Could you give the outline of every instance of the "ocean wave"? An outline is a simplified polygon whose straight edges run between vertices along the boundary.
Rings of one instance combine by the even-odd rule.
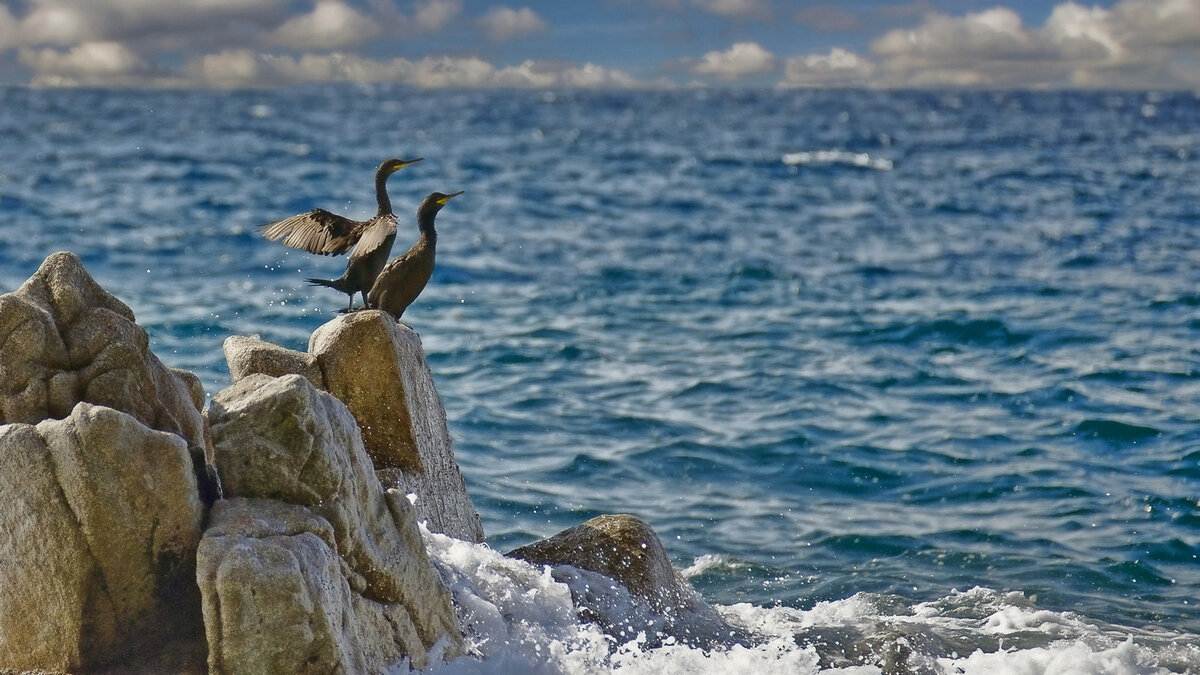
[[[1030,336],[1010,330],[1002,319],[937,319],[918,323],[904,330],[900,337],[901,342],[912,343],[928,339],[956,344],[985,346],[998,345],[1014,345],[1028,340]]]
[[[731,556],[719,554],[703,554],[695,559],[692,564],[680,571],[681,576],[688,578],[694,577],[715,569],[731,570],[746,567],[745,563]]]
[[[421,529],[432,560],[451,592],[464,634],[466,655],[444,664],[437,658],[426,672],[441,675],[467,675],[641,673],[742,674],[781,672],[803,675],[823,673],[933,672],[999,675],[1033,672],[1073,672],[1118,675],[1183,672],[1200,662],[1200,648],[1167,631],[1123,632],[1077,615],[1038,608],[1034,600],[1019,592],[1001,592],[979,587],[913,606],[896,596],[862,593],[840,600],[818,602],[809,610],[786,607],[763,607],[745,603],[717,607],[718,612],[750,639],[712,641],[701,624],[691,626],[687,616],[662,617],[617,588],[605,601],[606,610],[623,629],[614,636],[603,633],[597,625],[579,619],[572,603],[572,589],[594,593],[603,586],[592,573],[534,565],[502,555],[483,544],[472,544]],[[705,554],[684,570],[683,576],[694,577],[706,571],[741,564],[728,556]],[[393,672],[408,672],[403,662]]]
[[[1055,642],[1046,647],[988,652],[977,650],[968,656],[957,658],[940,658],[935,661],[945,672],[966,675],[1001,675],[1021,673],[1074,673],[1096,675],[1109,674],[1114,675],[1168,673],[1172,671],[1146,663],[1146,652],[1130,639],[1111,648],[1098,648],[1083,640]]]
[[[1072,431],[1072,434],[1083,438],[1092,439],[1118,444],[1147,442],[1156,438],[1163,433],[1160,429],[1144,425],[1140,425],[1108,419],[1087,419],[1077,424]]]

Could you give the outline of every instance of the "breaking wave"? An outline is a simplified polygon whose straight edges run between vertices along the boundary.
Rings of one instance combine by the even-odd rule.
[[[812,608],[763,607],[745,603],[716,607],[738,633],[714,640],[700,617],[659,615],[598,575],[579,570],[538,566],[504,556],[484,544],[470,544],[421,528],[433,561],[452,594],[465,638],[465,655],[424,671],[436,675],[580,675],[600,673],[725,675],[770,673],[868,675],[883,673],[951,673],[967,675],[997,675],[1033,673],[1086,673],[1092,675],[1139,675],[1190,671],[1200,660],[1200,646],[1189,644],[1185,636],[1167,631],[1138,631],[1108,626],[1072,613],[1043,610],[1022,593],[976,588],[924,603],[910,604],[894,596],[860,593],[842,600],[816,603]],[[572,594],[607,594],[600,623],[581,621],[572,603]],[[726,557],[704,555],[684,571],[685,576],[731,563]],[[394,673],[407,672],[407,664],[399,664]]]

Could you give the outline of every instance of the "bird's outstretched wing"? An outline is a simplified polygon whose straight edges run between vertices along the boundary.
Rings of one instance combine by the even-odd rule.
[[[393,215],[381,215],[376,217],[364,224],[364,230],[360,233],[356,244],[350,255],[351,260],[356,260],[374,253],[381,247],[386,245],[390,253],[391,239],[396,233],[397,218]]]
[[[309,212],[261,226],[259,230],[264,237],[273,241],[282,239],[284,245],[323,255],[340,255],[351,249],[362,237],[369,223],[349,219],[322,209],[315,209]]]

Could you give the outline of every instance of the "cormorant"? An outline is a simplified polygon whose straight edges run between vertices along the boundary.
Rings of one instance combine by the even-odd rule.
[[[405,310],[419,295],[430,279],[435,266],[435,252],[437,236],[435,225],[435,216],[449,200],[464,193],[460,191],[448,195],[438,192],[431,193],[422,201],[417,211],[417,218],[420,234],[418,241],[404,254],[391,260],[379,274],[368,296],[367,306],[373,309],[379,309],[387,312],[399,320]]]
[[[365,222],[353,220],[322,209],[318,209],[262,226],[260,230],[263,236],[272,241],[282,239],[284,245],[323,255],[339,255],[351,250],[346,270],[339,279],[329,280],[313,278],[305,279],[310,284],[330,287],[347,293],[350,297],[348,310],[353,308],[354,293],[361,292],[366,303],[368,293],[389,255],[396,233],[396,220],[386,188],[386,183],[389,176],[404,167],[424,160],[419,158],[410,160],[389,159],[380,164],[375,175],[375,181],[378,210],[374,217]]]

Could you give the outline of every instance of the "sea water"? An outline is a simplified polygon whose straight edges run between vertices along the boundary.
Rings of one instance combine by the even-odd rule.
[[[287,249],[257,236],[256,225],[319,207],[362,219],[374,213],[372,172],[385,157],[426,157],[388,183],[402,222],[395,253],[416,239],[411,211],[427,192],[467,190],[439,214],[438,268],[430,285],[403,318],[420,333],[445,405],[458,458],[489,538],[483,547],[426,535],[432,554],[457,599],[470,656],[433,669],[439,673],[879,672],[889,649],[906,649],[912,671],[955,673],[1200,673],[1200,101],[1194,93],[1055,93],[695,90],[664,92],[444,92],[344,86],[252,92],[0,89],[0,292],[15,289],[53,250],[74,250],[100,283],[132,307],[164,363],[199,373],[210,396],[230,382],[220,346],[229,334],[254,335],[295,349],[347,302],[344,294],[302,285],[303,277],[338,277],[346,261]],[[758,638],[707,647],[656,638],[653,630],[612,637],[573,615],[568,585],[500,553],[604,513],[633,513],[654,526],[678,570],[730,621]]]

